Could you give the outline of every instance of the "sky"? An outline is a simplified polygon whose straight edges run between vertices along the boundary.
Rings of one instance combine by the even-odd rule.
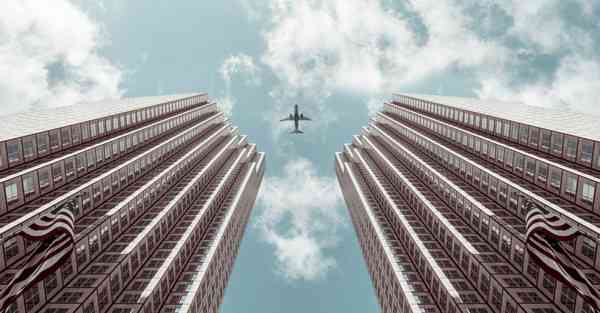
[[[240,249],[221,309],[221,313],[330,312],[378,312],[377,302],[362,255],[335,178],[332,157],[395,92],[404,92],[501,99],[539,106],[559,107],[600,116],[600,3],[596,0],[380,0],[232,0],[210,1],[186,0],[173,1],[111,0],[3,0],[0,9],[0,115],[45,107],[68,105],[87,100],[207,91],[240,129],[267,154],[267,172]],[[289,136],[291,125],[277,122],[292,111],[295,103],[314,121],[303,124],[304,136]]]

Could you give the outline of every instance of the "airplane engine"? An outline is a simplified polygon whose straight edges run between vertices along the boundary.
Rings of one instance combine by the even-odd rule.
[[[303,118],[303,114],[301,112],[300,116],[301,120]]]

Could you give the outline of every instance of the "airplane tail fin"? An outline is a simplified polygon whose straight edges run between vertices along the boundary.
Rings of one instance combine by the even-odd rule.
[[[299,130],[295,130],[290,132],[292,134],[301,134],[305,133]]]

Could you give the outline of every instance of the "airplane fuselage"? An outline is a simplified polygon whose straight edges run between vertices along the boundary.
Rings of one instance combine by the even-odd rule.
[[[300,117],[298,111],[298,105],[295,105],[294,114],[294,120],[295,130],[298,131],[299,129],[299,123]]]

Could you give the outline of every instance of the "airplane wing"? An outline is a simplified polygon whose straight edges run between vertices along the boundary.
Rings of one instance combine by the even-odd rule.
[[[281,121],[291,121],[295,120],[291,117],[287,117],[280,120]]]
[[[300,116],[299,120],[311,121],[312,119],[309,118],[303,115],[301,116]]]

